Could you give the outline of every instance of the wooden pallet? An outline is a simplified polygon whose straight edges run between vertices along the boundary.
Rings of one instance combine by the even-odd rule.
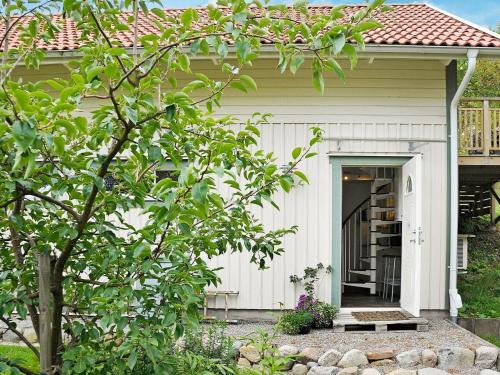
[[[338,333],[347,332],[377,332],[400,331],[413,331],[424,332],[428,331],[429,327],[428,321],[422,318],[416,318],[409,315],[407,319],[403,320],[385,321],[361,321],[354,318],[349,311],[349,313],[340,313],[333,322],[333,331]]]

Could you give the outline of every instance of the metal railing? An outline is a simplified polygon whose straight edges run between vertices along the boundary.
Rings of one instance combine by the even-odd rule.
[[[458,128],[459,134],[459,152],[461,156],[472,155],[482,155],[486,156],[495,155],[500,156],[500,98],[464,98],[458,110],[459,124]]]
[[[369,230],[363,230],[363,223],[368,221],[368,214],[370,203],[369,198],[364,201],[353,211],[350,214],[343,223],[342,230],[342,239],[343,261],[342,269],[343,273],[343,282],[350,282],[350,270],[354,269],[358,269],[362,266],[360,258],[369,255],[369,250],[367,247],[369,243]]]

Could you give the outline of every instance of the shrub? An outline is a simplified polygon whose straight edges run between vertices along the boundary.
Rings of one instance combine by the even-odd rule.
[[[321,301],[309,295],[301,294],[296,308],[297,311],[304,311],[309,313],[314,317],[313,326],[315,328],[328,328],[332,326],[332,322],[337,312],[336,306]]]
[[[309,312],[305,311],[293,310],[295,311],[288,311],[283,313],[279,319],[278,326],[281,331],[286,334],[292,335],[305,334],[309,333],[312,327],[314,320],[314,318]]]

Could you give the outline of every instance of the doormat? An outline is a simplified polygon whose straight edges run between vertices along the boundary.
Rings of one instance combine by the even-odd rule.
[[[371,311],[369,312],[352,312],[351,315],[359,321],[391,321],[408,320],[408,316],[407,316],[400,311]]]

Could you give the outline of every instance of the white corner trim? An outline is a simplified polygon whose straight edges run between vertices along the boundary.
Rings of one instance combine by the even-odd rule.
[[[500,39],[500,34],[497,33],[485,27],[476,24],[472,22],[462,18],[456,15],[446,11],[436,6],[429,3],[426,3],[425,5],[448,16],[453,18],[470,26],[488,34],[496,38]],[[469,47],[472,48],[474,47]]]

